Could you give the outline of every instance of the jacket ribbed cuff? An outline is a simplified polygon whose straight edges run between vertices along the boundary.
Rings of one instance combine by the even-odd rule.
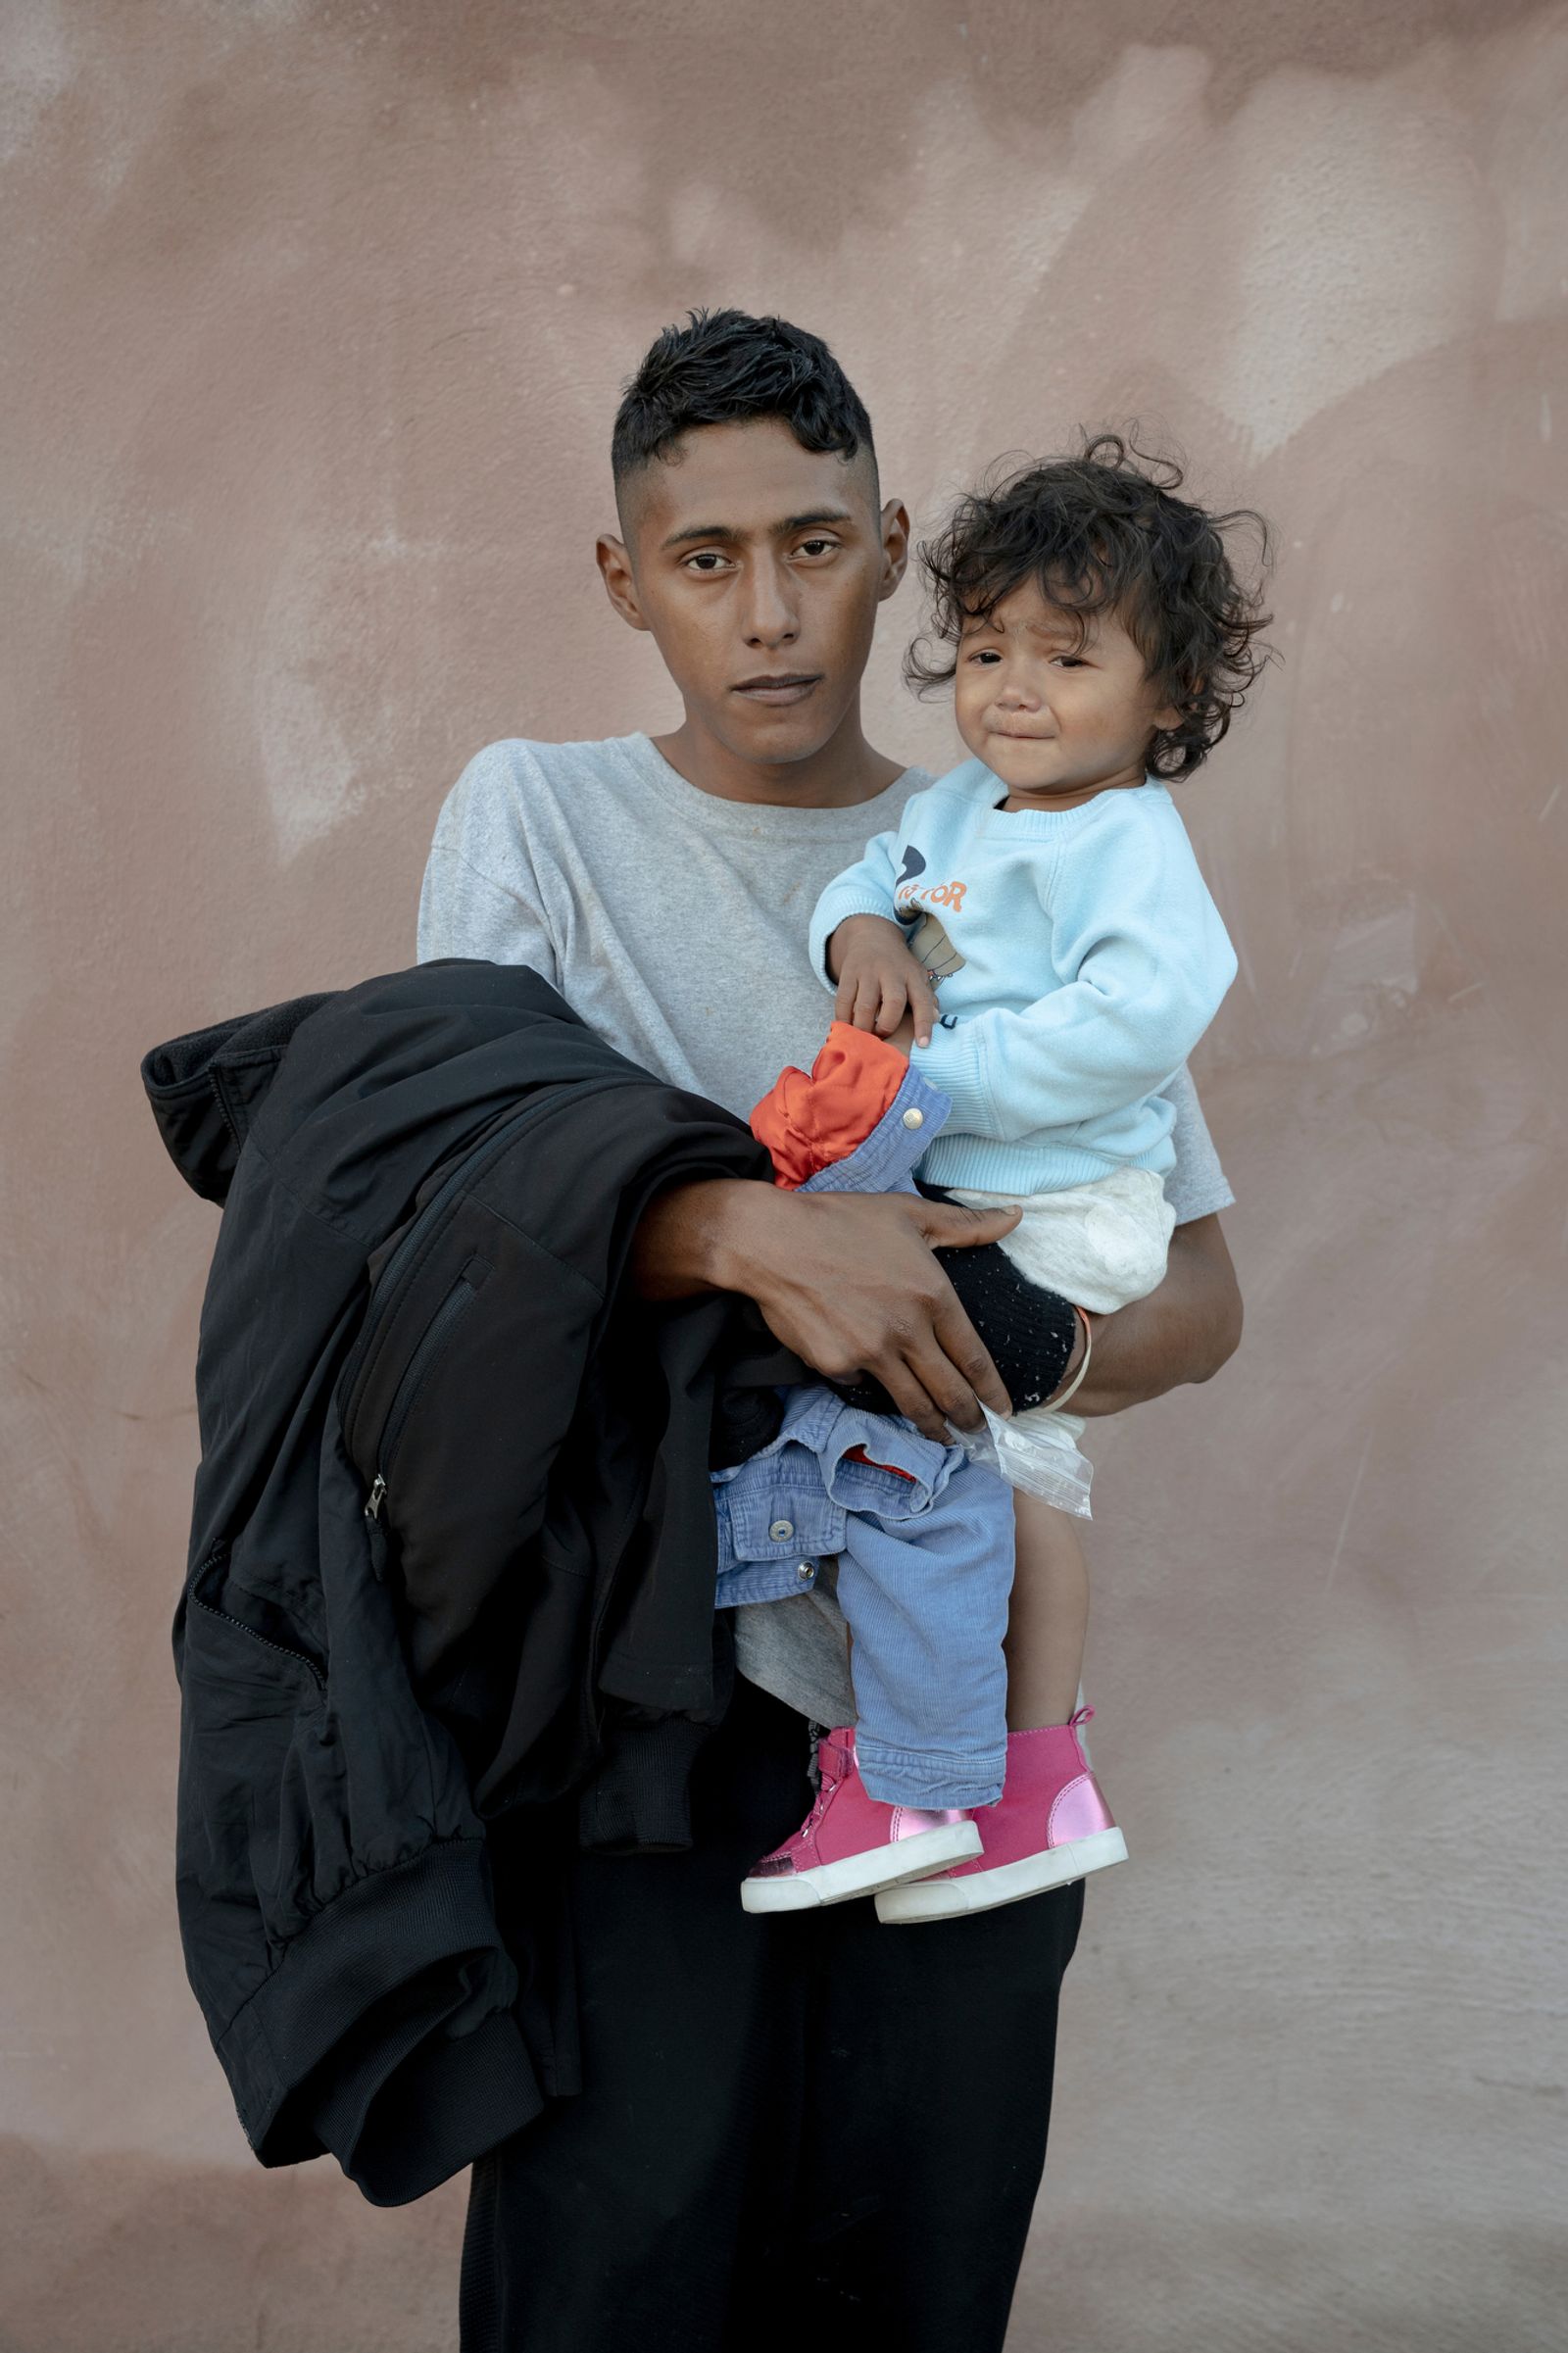
[[[623,1728],[594,1777],[580,1794],[578,1806],[578,1843],[585,1850],[612,1853],[673,1852],[688,1850],[693,1843],[689,1782],[698,1755],[712,1735],[713,1725],[670,1716],[654,1723]]]
[[[484,1840],[460,1837],[354,1883],[290,1942],[272,1973],[214,2039],[250,2143],[264,2166],[287,2165],[330,2151],[372,2203],[397,2204],[423,2194],[533,2119],[543,2107],[543,2094],[512,2007],[518,1989],[515,1968],[499,1937]]]

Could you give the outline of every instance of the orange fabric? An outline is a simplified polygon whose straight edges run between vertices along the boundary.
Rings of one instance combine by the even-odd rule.
[[[755,1109],[750,1123],[753,1134],[771,1152],[777,1186],[796,1190],[821,1168],[848,1156],[872,1132],[892,1103],[908,1071],[906,1054],[873,1034],[835,1020],[809,1073],[789,1065]]]
[[[862,1446],[848,1449],[843,1459],[881,1469],[909,1483],[915,1483],[914,1474],[894,1465],[877,1463],[866,1451]]]

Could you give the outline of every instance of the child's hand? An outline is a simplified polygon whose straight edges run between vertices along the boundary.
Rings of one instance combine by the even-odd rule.
[[[894,1036],[908,1022],[915,1044],[927,1046],[937,1014],[935,993],[921,965],[909,952],[902,926],[887,918],[868,914],[849,917],[834,930],[827,947],[828,970],[838,984],[835,1010],[837,1019],[904,1045],[906,1040]]]

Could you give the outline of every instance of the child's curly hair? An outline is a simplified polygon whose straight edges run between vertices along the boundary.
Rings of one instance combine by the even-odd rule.
[[[932,636],[915,640],[905,657],[905,678],[921,692],[951,681],[956,668],[956,649],[966,620],[988,616],[1017,588],[1032,578],[1050,603],[1077,616],[1081,644],[1093,616],[1108,610],[1121,618],[1181,722],[1153,736],[1148,760],[1152,771],[1167,781],[1191,775],[1227,731],[1232,715],[1273,653],[1257,639],[1273,616],[1262,610],[1260,582],[1271,566],[1272,537],[1264,517],[1248,509],[1214,516],[1173,495],[1185,477],[1176,462],[1142,451],[1132,438],[1107,431],[1084,436],[1079,455],[1049,460],[991,479],[961,499],[937,537],[920,545],[919,562],[930,599]],[[1255,533],[1257,584],[1241,577],[1223,536],[1235,529]]]

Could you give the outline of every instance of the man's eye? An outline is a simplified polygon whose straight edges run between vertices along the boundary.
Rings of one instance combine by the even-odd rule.
[[[808,556],[817,556],[835,551],[839,543],[831,538],[815,537],[800,543],[797,553]]]
[[[717,551],[708,550],[698,552],[686,560],[686,567],[710,576],[723,565],[727,560]]]

